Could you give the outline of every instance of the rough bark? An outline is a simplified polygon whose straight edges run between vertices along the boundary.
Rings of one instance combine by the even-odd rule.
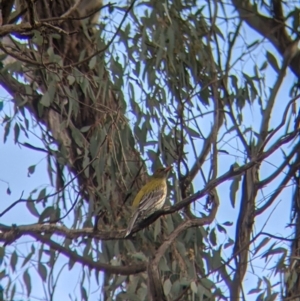
[[[65,165],[72,175],[76,177],[81,198],[87,201],[89,209],[83,225],[91,227],[93,223],[92,216],[102,213],[101,220],[95,225],[99,228],[109,228],[113,221],[120,221],[120,227],[125,226],[126,219],[128,214],[124,210],[124,201],[130,189],[134,191],[139,187],[144,180],[142,175],[137,176],[143,165],[139,154],[135,149],[134,139],[125,116],[126,105],[121,93],[115,91],[105,66],[104,58],[105,50],[96,52],[97,50],[106,48],[106,43],[94,35],[92,23],[96,16],[90,12],[99,9],[99,2],[91,1],[83,1],[97,5],[93,7],[77,5],[81,1],[49,0],[32,1],[28,0],[17,3],[17,8],[20,13],[22,24],[17,27],[22,29],[18,36],[28,41],[29,46],[22,55],[19,49],[11,49],[9,45],[4,44],[2,51],[10,50],[6,53],[15,59],[20,59],[31,71],[25,76],[33,93],[29,96],[24,85],[15,80],[13,76],[2,70],[0,77],[0,83],[11,95],[15,102],[15,106],[29,111],[35,118],[37,122],[45,126],[51,141],[57,145],[59,151],[53,151],[57,161],[57,170],[56,189],[63,192],[65,183],[62,171]],[[41,105],[42,98],[37,92],[50,93],[55,90],[54,98],[50,100],[49,106]],[[41,42],[38,48],[32,47],[31,40],[35,34],[35,30],[39,29],[42,36]],[[89,66],[90,60],[94,58],[97,66],[92,70]],[[41,22],[47,22],[48,26],[41,26]],[[62,193],[58,201],[64,202]],[[109,280],[109,270],[104,276]],[[84,81],[88,82],[89,87],[84,87]],[[83,16],[90,14],[89,18],[83,19]],[[106,241],[101,246],[105,248]],[[56,63],[52,62],[54,56]]]

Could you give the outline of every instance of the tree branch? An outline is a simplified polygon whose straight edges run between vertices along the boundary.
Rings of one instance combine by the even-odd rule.
[[[209,216],[200,218],[193,219],[189,219],[184,222],[177,227],[164,241],[157,251],[153,259],[149,261],[148,268],[149,282],[149,286],[151,289],[150,293],[153,301],[156,300],[165,300],[165,298],[162,287],[160,278],[159,263],[166,251],[180,234],[181,233],[189,228],[203,226],[212,223],[216,215],[217,211],[219,205],[218,198],[214,198],[213,205]]]
[[[70,259],[85,266],[87,266],[91,269],[95,269],[99,271],[117,274],[124,275],[130,275],[140,273],[146,271],[146,263],[141,263],[137,265],[123,266],[115,266],[108,264],[102,263],[98,261],[95,261],[87,257],[80,256],[76,252],[67,249],[61,245],[55,242],[44,235],[39,234],[35,233],[31,233],[30,235],[39,241],[47,245],[52,249],[59,252],[59,253],[63,254]]]
[[[294,138],[294,134],[287,135],[276,143],[267,151],[258,156],[256,160],[250,162],[238,168],[231,169],[226,173],[216,179],[209,181],[203,189],[188,197],[172,206],[159,210],[136,226],[132,232],[137,232],[151,224],[162,215],[171,214],[180,210],[186,206],[205,196],[220,184],[231,178],[242,174],[253,166],[267,157],[275,151],[282,145],[290,141]],[[73,239],[83,236],[94,238],[101,240],[115,240],[124,238],[124,234],[125,230],[114,231],[100,231],[94,232],[93,228],[73,229],[69,229],[64,226],[59,226],[52,224],[32,224],[30,225],[25,225],[17,226],[18,231],[18,235],[30,235],[36,233],[42,234],[43,233],[55,234]],[[16,226],[11,227],[6,225],[0,224],[0,229],[3,233],[0,233],[0,240],[5,241],[8,236],[15,237],[15,230]]]
[[[264,37],[269,40],[283,57],[286,51],[286,49],[294,42],[291,38],[287,33],[285,29],[286,25],[281,22],[275,18],[268,18],[258,13],[251,4],[249,0],[232,0],[232,3],[236,9],[240,16],[240,18],[246,22],[248,26],[249,26]],[[292,60],[290,61],[289,66],[294,74],[299,78],[300,76],[300,54],[299,50],[295,54]]]

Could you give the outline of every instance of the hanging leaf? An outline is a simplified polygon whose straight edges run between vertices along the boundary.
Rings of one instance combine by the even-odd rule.
[[[46,283],[47,277],[47,270],[45,266],[40,262],[39,261],[38,268],[38,272],[40,276],[44,283],[45,281]]]
[[[279,73],[280,69],[278,65],[277,59],[275,57],[271,52],[267,51],[266,54],[267,59],[270,64],[277,73]]]
[[[167,297],[168,296],[170,292],[172,287],[172,284],[170,280],[171,279],[167,279],[164,283],[163,285],[164,293]]]
[[[28,167],[28,175],[27,173],[28,177],[34,173],[35,171],[36,165],[32,165]]]
[[[16,252],[17,251],[14,251],[11,256],[10,262],[10,266],[11,266],[13,272],[15,272],[17,263],[18,261],[18,256]]]
[[[31,286],[31,278],[28,272],[28,268],[24,273],[23,275],[23,279],[27,290],[27,297],[29,297],[30,296],[32,287]]]
[[[258,253],[259,250],[267,244],[270,240],[270,239],[269,237],[265,237],[259,244],[255,249],[254,251],[254,255]]]
[[[217,244],[217,240],[216,236],[215,229],[212,229],[210,232],[209,239],[213,246],[216,246]]]
[[[7,194],[10,195],[11,195],[11,191],[9,187],[8,187],[6,191]]]
[[[236,195],[239,189],[239,184],[241,180],[241,176],[238,176],[234,177],[232,182],[230,186],[230,199],[232,207],[235,208]]]

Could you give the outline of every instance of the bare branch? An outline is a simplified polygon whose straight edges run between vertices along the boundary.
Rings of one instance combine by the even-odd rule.
[[[71,250],[67,249],[60,244],[56,243],[44,235],[36,234],[29,234],[42,243],[48,245],[51,249],[55,250],[78,263],[83,264],[81,265],[87,266],[91,269],[95,269],[99,271],[117,274],[124,275],[130,275],[140,273],[146,270],[146,263],[141,263],[137,265],[123,266],[115,266],[99,262],[99,260],[95,261],[87,257],[81,256]]]

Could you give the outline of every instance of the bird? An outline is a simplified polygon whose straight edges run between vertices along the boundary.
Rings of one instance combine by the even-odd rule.
[[[155,212],[163,207],[167,194],[167,178],[172,166],[158,168],[147,183],[142,187],[133,200],[132,207],[136,208],[136,209],[130,220],[124,237],[127,237],[131,232],[135,224],[141,220],[146,218]]]

